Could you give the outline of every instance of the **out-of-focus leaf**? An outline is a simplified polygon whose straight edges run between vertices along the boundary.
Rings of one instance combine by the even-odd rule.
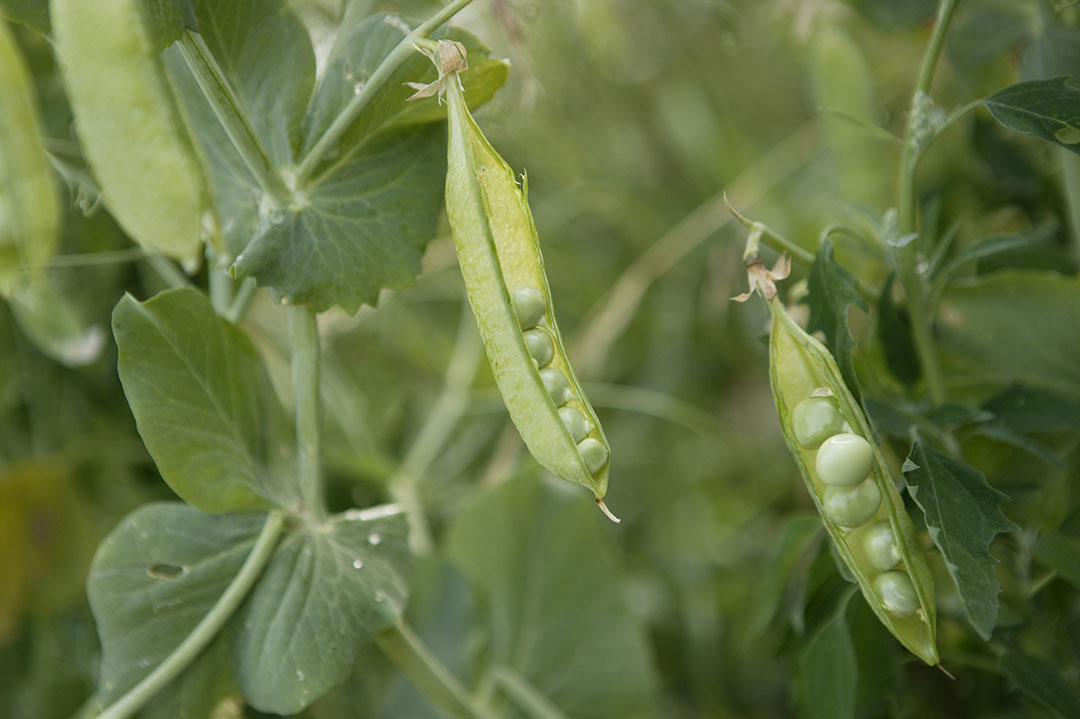
[[[291,532],[282,541],[254,589],[250,600],[236,620],[240,628],[235,648],[237,678],[247,701],[259,711],[295,715],[349,676],[360,646],[372,635],[399,620],[407,597],[406,575],[409,562],[406,523],[401,515],[372,518],[357,510],[337,517],[325,525]]]
[[[850,590],[841,601],[835,614],[816,633],[800,654],[798,664],[799,668],[800,704],[803,710],[802,715],[814,719],[854,719],[859,670],[856,661],[855,651],[847,621],[847,606],[854,592]]]
[[[208,515],[178,503],[158,503],[145,505],[126,517],[102,542],[95,557],[87,583],[87,594],[97,623],[103,650],[99,695],[105,704],[113,702],[146,676],[181,643],[215,603],[243,564],[264,521],[263,514]],[[229,665],[213,667],[210,674],[222,673]],[[202,674],[195,664],[188,672]],[[210,659],[219,655],[208,651]]]
[[[274,431],[285,424],[266,372],[248,336],[241,330],[217,315],[204,295],[191,287],[165,291],[141,304],[128,295],[117,304],[113,316],[113,328],[119,351],[118,372],[141,435],[164,480],[181,498],[203,511],[222,512],[268,507],[268,499],[291,507],[295,484],[278,469],[285,440]]]
[[[143,6],[145,19],[154,48],[159,52],[163,50],[181,37],[186,30],[199,30],[195,14],[194,0],[138,0]]]
[[[773,619],[780,605],[786,587],[791,577],[793,568],[819,536],[822,528],[820,519],[815,515],[798,515],[791,518],[785,523],[781,536],[774,552],[765,565],[765,569],[751,602],[752,610],[748,624],[747,635],[751,640],[761,634]]]
[[[1000,662],[1005,674],[1023,693],[1042,707],[1065,719],[1080,716],[1080,695],[1075,686],[1071,685],[1060,670],[1060,665],[1043,658],[1027,654],[1017,650],[1008,650],[1002,656]]]
[[[10,301],[12,313],[21,330],[43,354],[69,367],[85,366],[97,360],[105,346],[106,334],[100,325],[89,325],[82,319],[70,300],[62,294],[47,274],[41,273],[27,285],[16,291]]]
[[[485,494],[456,518],[448,537],[448,556],[464,573],[475,590],[488,622],[490,641],[483,658],[490,667],[511,669],[566,715],[582,719],[618,716],[631,719],[652,716],[656,679],[642,624],[629,613],[621,590],[619,575],[606,556],[612,545],[600,530],[601,517],[593,503],[575,490],[524,477],[506,483]]]
[[[1029,244],[1029,240],[1021,235],[1010,234],[989,237],[960,252],[941,268],[935,279],[940,283],[946,283],[960,269],[968,264],[999,255],[1024,247]]]
[[[0,0],[0,15],[13,22],[22,23],[42,33],[48,33],[50,28],[49,11],[49,0]]]
[[[858,399],[860,392],[851,353],[856,344],[848,326],[847,312],[849,304],[867,312],[866,303],[857,291],[855,278],[834,260],[832,241],[825,238],[817,251],[808,281],[808,293],[803,301],[810,309],[807,331],[812,333],[818,331],[825,333],[826,344],[835,358],[848,387]]]
[[[1035,558],[1058,573],[1058,575],[1080,590],[1080,537],[1057,534],[1045,534],[1039,538],[1035,545],[1034,552]]]
[[[990,96],[985,102],[992,115],[1002,124],[1009,128],[1033,135],[1049,143],[1080,153],[1080,91],[1067,84],[1068,77],[1061,76],[1048,79],[1025,81],[1012,85]]]
[[[903,471],[911,496],[923,511],[930,536],[944,557],[949,573],[955,583],[972,626],[985,639],[989,639],[997,620],[1000,586],[994,572],[997,561],[989,552],[989,545],[998,533],[1019,531],[1018,527],[1002,514],[998,505],[1008,500],[1007,496],[989,486],[981,473],[965,463],[939,452],[917,440],[903,466]]]
[[[982,370],[992,379],[1005,384],[1021,383],[1075,399],[1080,398],[1080,279],[1047,272],[1013,271],[1001,273],[975,284],[950,287],[945,293],[938,309],[938,330],[942,347],[963,360],[965,364]]]
[[[984,409],[994,415],[1003,423],[1019,432],[1032,433],[1052,432],[1065,429],[1080,429],[1080,402],[1070,400],[1055,393],[1030,387],[1015,385],[984,403]]]
[[[921,365],[918,359],[912,334],[910,317],[904,307],[893,301],[893,288],[896,276],[893,272],[883,286],[878,305],[878,322],[876,328],[876,334],[885,354],[886,365],[894,376],[908,386],[915,385],[921,374]]]

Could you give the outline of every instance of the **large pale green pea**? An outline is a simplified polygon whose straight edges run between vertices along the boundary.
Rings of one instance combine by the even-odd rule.
[[[563,407],[559,409],[559,415],[575,444],[584,439],[591,429],[591,424],[580,411],[572,407]]]
[[[913,614],[920,606],[917,594],[909,576],[902,571],[889,571],[878,576],[873,583],[874,589],[882,603],[889,612],[898,616],[907,616]]]
[[[540,369],[539,374],[545,388],[557,407],[561,407],[567,403],[571,397],[571,392],[568,380],[562,373],[555,369],[551,368]]]
[[[893,531],[888,522],[879,522],[868,528],[862,538],[863,547],[868,560],[872,567],[879,571],[886,571],[899,564],[900,556]]]
[[[601,442],[593,438],[588,438],[578,443],[578,448],[586,465],[591,473],[596,473],[608,462],[608,450]]]
[[[824,511],[834,522],[845,527],[859,527],[874,517],[881,503],[881,492],[872,478],[853,486],[828,486],[825,490],[823,498]]]
[[[815,465],[818,477],[826,484],[840,486],[853,486],[859,484],[870,474],[874,458],[873,449],[867,440],[855,434],[843,433],[828,438],[821,446],[817,454]]]
[[[554,347],[553,342],[550,336],[545,330],[538,328],[527,330],[523,333],[525,344],[530,355],[536,363],[539,368],[545,367],[552,362],[554,355]]]
[[[800,402],[794,409],[792,413],[792,426],[796,440],[804,449],[816,449],[828,438],[840,432],[843,421],[833,400],[826,397],[810,397]]]
[[[529,287],[515,289],[512,294],[513,305],[521,327],[527,329],[535,327],[544,316],[547,310],[547,304],[543,294],[539,289]]]

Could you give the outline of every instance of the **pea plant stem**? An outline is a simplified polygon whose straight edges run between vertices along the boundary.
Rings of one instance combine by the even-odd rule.
[[[297,184],[303,184],[309,179],[327,153],[332,150],[394,72],[415,52],[414,45],[447,21],[473,0],[455,0],[440,11],[406,35],[381,62],[360,90],[335,119],[311,149],[297,168]]]
[[[432,703],[446,711],[449,716],[473,719],[492,719],[490,714],[472,702],[466,690],[457,679],[438,659],[407,624],[400,622],[375,637],[376,644],[410,680],[419,691]]]
[[[317,521],[324,519],[326,513],[321,472],[320,445],[320,374],[319,370],[320,354],[318,327],[315,313],[305,306],[295,305],[287,308],[290,337],[291,376],[294,390],[294,409],[298,456],[298,479],[303,507],[306,513]]]
[[[506,667],[500,667],[495,670],[494,677],[496,684],[502,689],[515,705],[525,713],[531,719],[567,719],[566,715],[556,706],[545,695],[518,672]]]
[[[941,0],[932,34],[923,57],[909,115],[901,164],[898,193],[898,210],[901,235],[917,232],[916,176],[920,149],[916,131],[925,118],[919,118],[917,110],[923,97],[927,95],[943,48],[948,28],[959,0]],[[899,249],[899,274],[907,300],[913,336],[932,404],[939,405],[945,401],[945,386],[942,368],[934,343],[931,329],[926,287],[919,266],[919,244],[917,238]]]
[[[278,170],[258,139],[234,91],[201,36],[197,32],[186,31],[177,44],[182,56],[207,100],[232,142],[272,204],[277,207],[287,206],[291,193]]]
[[[261,531],[240,570],[215,604],[192,631],[171,654],[148,675],[116,702],[107,707],[98,715],[96,719],[126,719],[136,714],[150,699],[183,671],[213,639],[242,603],[270,558],[282,529],[285,515],[279,511],[273,511],[268,514]]]

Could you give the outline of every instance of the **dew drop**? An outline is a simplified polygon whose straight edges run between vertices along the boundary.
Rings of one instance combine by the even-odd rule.
[[[1080,142],[1080,129],[1070,126],[1063,126],[1057,130],[1054,134],[1055,139],[1062,144],[1067,144],[1071,145]]]
[[[382,540],[381,536],[377,533],[371,533],[368,538],[368,543],[373,546],[378,546]]]
[[[298,669],[296,673],[298,680],[302,682],[305,681],[305,675],[303,671]]]
[[[381,603],[385,601],[386,597],[381,591],[376,591],[374,598],[375,603]]]
[[[363,90],[366,83],[362,82],[356,82],[353,89],[354,91],[354,95],[360,95]]]
[[[139,659],[136,663],[138,667],[143,668],[149,667],[151,663],[149,659],[144,657]]]
[[[352,566],[356,569],[360,569],[363,567],[363,563],[361,559],[357,558],[352,564]]]

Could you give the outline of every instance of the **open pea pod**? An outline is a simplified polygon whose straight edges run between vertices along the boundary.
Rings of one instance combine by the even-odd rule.
[[[916,541],[914,527],[865,414],[844,383],[837,364],[825,346],[805,332],[787,313],[778,297],[767,300],[773,319],[770,340],[770,373],[772,389],[784,436],[838,554],[855,578],[867,602],[883,624],[908,649],[931,666],[939,663],[936,645],[936,612],[933,580],[924,555]]]
[[[591,488],[602,508],[608,480],[610,451],[600,423],[569,363],[555,316],[536,229],[524,189],[517,184],[514,172],[487,141],[470,114],[455,71],[464,68],[464,56],[458,57],[459,65],[449,62],[446,54],[463,53],[444,41],[438,47],[446,77],[441,88],[447,96],[449,133],[446,207],[463,278],[495,379],[514,424],[535,459],[556,476]]]

